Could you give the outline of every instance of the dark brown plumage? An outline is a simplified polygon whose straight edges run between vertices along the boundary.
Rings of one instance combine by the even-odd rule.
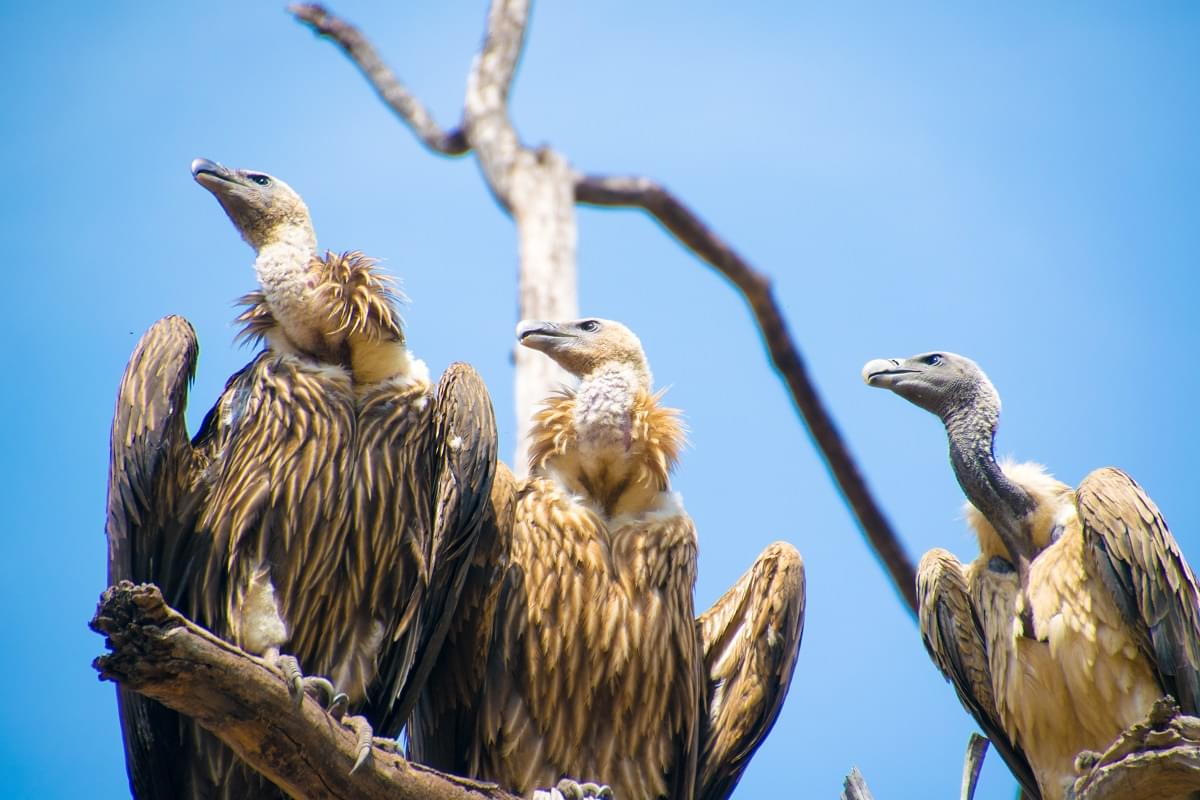
[[[443,656],[445,666],[425,688],[411,727],[411,755],[442,769],[493,780],[524,795],[567,778],[610,784],[617,798],[726,798],[778,714],[792,676],[803,620],[803,565],[793,547],[773,544],[748,574],[697,622],[692,611],[697,552],[694,527],[668,482],[684,438],[677,412],[660,405],[639,341],[625,326],[601,319],[572,323],[521,323],[521,343],[544,351],[582,380],[578,389],[551,397],[537,414],[530,445],[531,476],[493,504],[514,509],[511,531],[503,525],[490,558],[479,558],[464,594],[462,626],[450,635]]]
[[[495,462],[495,424],[487,391],[470,366],[452,365],[435,388],[421,363],[408,354],[386,284],[358,254],[317,258],[306,209],[291,189],[277,179],[198,161],[193,168],[259,253],[256,265],[262,287],[243,321],[270,346],[230,380],[193,441],[188,442],[183,415],[196,355],[195,335],[184,320],[170,316],[156,324],[140,341],[119,390],[113,430],[109,499],[110,580],[154,581],[172,603],[221,636],[272,661],[293,654],[306,672],[329,677],[381,735],[396,736],[438,652],[485,520]],[[132,789],[139,798],[274,795],[211,736],[148,700],[119,694]]]

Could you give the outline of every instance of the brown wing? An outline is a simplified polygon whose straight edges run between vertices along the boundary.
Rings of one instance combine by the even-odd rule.
[[[512,528],[517,486],[511,471],[502,463],[497,463],[489,502],[486,507],[478,542],[468,568],[457,607],[436,662],[419,694],[408,729],[410,758],[444,771],[462,775],[471,774],[470,756],[476,740],[484,681],[498,599],[511,545]]]
[[[1165,690],[1173,694],[1186,714],[1195,715],[1200,711],[1200,615],[1196,581],[1156,505],[1133,479],[1118,469],[1106,468],[1089,473],[1077,490],[1077,502],[1087,548],[1091,550],[1096,567],[1152,663]]]
[[[415,661],[422,622],[421,610],[430,581],[433,478],[430,473],[433,395],[424,384],[403,387],[384,382],[367,390],[361,400],[357,418],[356,475],[350,490],[354,500],[353,539],[348,549],[351,575],[361,576],[361,607],[347,611],[363,620],[378,619],[384,624],[384,636],[363,711],[379,736],[397,737],[404,722],[391,713],[398,695],[408,679]]]
[[[495,537],[495,523],[486,524],[491,508],[489,500],[496,468],[497,436],[493,409],[487,389],[478,373],[466,363],[454,363],[446,370],[432,399],[432,437],[427,445],[426,458],[412,466],[414,499],[431,510],[431,521],[423,543],[428,572],[427,583],[421,602],[419,627],[414,632],[414,658],[411,672],[403,673],[385,659],[380,668],[380,700],[387,702],[380,729],[395,736],[407,720],[421,690],[433,668],[455,616],[459,598],[481,536]]]
[[[289,628],[288,651],[297,654],[305,671],[328,675],[355,630],[349,618],[364,590],[340,558],[351,509],[350,480],[355,431],[355,399],[347,376],[265,351],[232,379],[206,424],[205,447],[214,458],[207,480],[211,485],[199,523],[202,533],[212,537],[211,554],[205,565],[204,597],[192,615],[219,635],[239,642],[239,615],[252,571],[266,564]]]
[[[193,327],[181,317],[171,316],[161,319],[142,336],[128,364],[118,392],[112,429],[106,529],[109,547],[108,581],[156,582],[169,602],[177,603],[188,592],[194,544],[195,501],[191,491],[194,462],[184,417],[188,388],[195,369],[198,347]],[[118,686],[118,701],[131,789],[138,798],[175,798],[182,795],[182,771],[177,766],[188,750],[179,735],[179,716],[160,705]]]
[[[781,541],[768,546],[745,575],[697,620],[704,648],[709,712],[702,738],[698,799],[717,800],[730,797],[751,758],[776,721],[790,686],[803,632],[805,601],[805,576],[802,558],[795,548]]]
[[[1023,752],[1005,732],[996,708],[983,627],[971,599],[962,563],[946,550],[935,548],[924,555],[918,567],[917,590],[921,636],[928,653],[947,681],[953,685],[961,703],[981,727],[1030,799],[1039,800],[1040,794],[1030,766]]]

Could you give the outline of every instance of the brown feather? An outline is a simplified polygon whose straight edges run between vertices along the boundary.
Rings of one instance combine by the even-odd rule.
[[[432,634],[434,612],[451,616],[462,582],[457,564],[472,558],[483,512],[477,495],[489,492],[495,456],[495,426],[486,392],[470,368],[459,364],[459,399],[453,409],[444,407],[427,382],[418,378],[358,386],[345,368],[267,350],[231,379],[194,442],[188,444],[183,424],[187,377],[194,364],[195,346],[166,321],[148,334],[122,385],[114,428],[109,530],[112,576],[154,581],[192,617],[221,636],[260,654],[269,646],[297,656],[305,672],[329,676],[366,713],[379,735],[397,736],[404,717],[394,708],[415,665],[437,653],[444,631]],[[278,793],[241,765],[215,738],[157,706],[123,701],[132,783],[146,797],[276,797]],[[164,427],[172,440],[167,460],[147,460],[163,449],[132,429]],[[275,601],[278,627],[262,626],[263,598]],[[179,354],[158,354],[160,331],[168,332]],[[435,605],[426,605],[434,572],[450,585],[437,587]],[[455,492],[435,499],[433,493],[448,480]],[[177,743],[169,762],[159,760],[172,740]]]
[[[703,663],[692,598],[696,566],[696,540],[692,522],[668,493],[668,476],[684,439],[677,412],[658,406],[658,397],[641,391],[630,409],[626,452],[599,465],[581,457],[573,421],[574,397],[569,392],[551,398],[538,414],[532,440],[534,475],[516,490],[511,537],[498,537],[489,577],[478,575],[466,591],[474,616],[471,628],[454,633],[452,649],[486,639],[486,663],[462,653],[451,684],[461,689],[461,703],[427,692],[414,721],[413,753],[523,793],[553,785],[563,776],[609,783],[619,798],[693,797],[703,692]],[[460,764],[445,739],[457,735]]]
[[[805,579],[803,559],[792,545],[776,541],[762,553],[748,572],[696,621],[703,641],[708,682],[708,710],[702,744],[699,781],[696,796],[702,800],[721,800],[730,796],[758,747],[774,725],[790,687],[803,632],[805,603]]]
[[[1037,781],[1041,798],[1059,800],[1075,778],[1074,758],[1082,750],[1104,750],[1119,733],[1143,718],[1156,698],[1168,692],[1190,705],[1200,668],[1200,608],[1194,579],[1161,515],[1137,484],[1116,469],[1096,470],[1073,491],[1033,464],[1006,464],[1004,472],[1035,500],[1027,525],[1038,552],[1030,566],[1028,587],[1022,596],[1015,573],[995,551],[1002,546],[990,524],[973,508],[967,513],[980,538],[983,555],[966,569],[972,616],[977,619],[986,653],[992,691],[951,677],[946,659],[966,659],[964,647],[956,657],[944,632],[939,647],[930,650],[981,725],[998,727],[992,738],[1010,747],[1010,765],[1020,777],[1022,765]],[[1026,601],[1034,624],[1028,636],[1013,635]],[[922,596],[922,634],[930,635],[928,600]],[[955,626],[969,625],[966,609],[953,610]]]

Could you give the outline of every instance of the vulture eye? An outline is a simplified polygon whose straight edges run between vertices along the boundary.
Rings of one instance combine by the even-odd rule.
[[[921,359],[922,363],[931,366],[937,366],[943,362],[943,357],[939,354],[932,354]]]
[[[586,320],[579,324],[580,329],[586,332],[594,332],[600,328],[599,322],[595,320]]]
[[[272,182],[268,176],[260,174],[252,174],[247,176],[253,182],[261,186],[267,186]]]

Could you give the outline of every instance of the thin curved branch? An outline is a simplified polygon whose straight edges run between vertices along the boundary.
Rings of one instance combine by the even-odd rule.
[[[471,148],[461,126],[449,131],[442,129],[434,120],[424,105],[412,95],[380,57],[370,42],[354,25],[332,14],[321,4],[298,4],[289,5],[288,10],[300,21],[310,27],[315,33],[336,43],[364,75],[384,102],[418,137],[428,148],[443,155],[456,156],[468,153]]]
[[[364,800],[518,800],[497,786],[445,774],[405,760],[396,752],[393,740],[374,739],[369,760],[352,774],[359,747],[354,727],[334,720],[310,697],[296,708],[281,676],[250,655],[206,631],[167,606],[157,586],[124,581],[104,591],[89,627],[106,636],[106,645],[111,651],[92,662],[103,680],[111,680],[194,719],[234,750],[236,754],[295,798],[338,798]]]
[[[917,608],[914,565],[870,491],[856,463],[811,380],[799,350],[789,332],[785,318],[773,294],[770,280],[752,267],[693,212],[665,188],[644,177],[579,176],[574,193],[579,203],[600,206],[641,208],[650,214],[685,246],[727,278],[745,298],[755,318],[775,368],[786,383],[795,404],[862,529],[889,574],[896,589],[914,617]]]

